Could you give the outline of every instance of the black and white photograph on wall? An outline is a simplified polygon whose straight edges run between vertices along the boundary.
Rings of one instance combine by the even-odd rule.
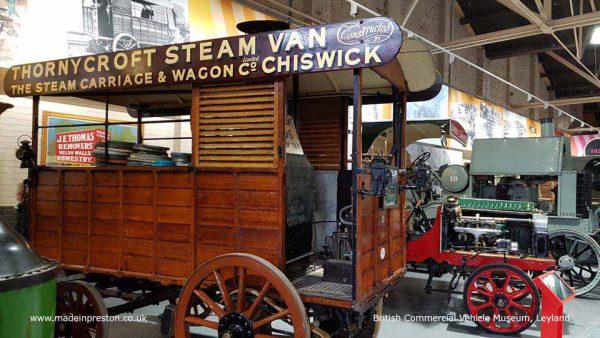
[[[480,102],[480,117],[477,122],[476,131],[476,138],[497,138],[503,136],[502,121],[502,116],[501,112],[497,111],[493,106]]]
[[[6,65],[11,64],[14,60],[15,53],[18,46],[18,39],[23,16],[28,0],[0,0],[0,65]]]
[[[73,39],[69,41],[69,46],[79,44],[87,39],[87,53],[97,53],[124,50],[189,41],[189,26],[187,18],[187,0],[82,0],[83,25],[80,39]]]
[[[411,120],[418,119],[439,119],[448,117],[448,87],[444,85],[441,90],[436,97],[430,100],[418,102],[411,102],[407,103],[407,118]]]
[[[528,137],[527,118],[525,117],[509,111],[505,111],[503,115],[503,120],[504,137]]]
[[[0,66],[7,67],[20,63],[27,63],[85,55],[184,42],[190,41],[189,11],[188,0],[62,0],[58,1],[38,0],[0,0]]]

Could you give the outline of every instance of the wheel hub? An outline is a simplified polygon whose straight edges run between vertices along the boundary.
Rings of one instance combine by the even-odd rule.
[[[236,312],[232,312],[225,315],[220,319],[219,324],[218,330],[220,338],[253,338],[255,334],[253,328],[252,322],[247,318],[241,314]]]
[[[507,298],[507,297],[502,294],[499,294],[494,297],[494,303],[497,307],[501,308],[505,308],[508,304],[509,302]]]
[[[558,263],[559,267],[563,270],[568,270],[572,269],[575,265],[575,260],[571,257],[567,255],[566,255],[559,257]]]

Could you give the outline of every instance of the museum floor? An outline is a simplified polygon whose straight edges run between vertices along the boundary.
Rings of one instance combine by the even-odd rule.
[[[420,316],[459,316],[465,313],[461,295],[453,295],[449,304],[445,294],[436,293],[429,295],[424,294],[423,287],[426,276],[421,274],[409,273],[385,301],[384,314],[401,320],[383,322],[379,336],[381,338],[396,338],[401,331],[403,337],[435,338],[466,337],[507,337],[487,333],[471,322],[454,322],[448,323],[411,321],[411,319]],[[571,319],[565,324],[564,337],[575,338],[595,338],[600,337],[600,290],[594,290],[582,298],[578,298],[568,303],[565,307],[565,313]],[[110,338],[116,338],[124,337],[131,338],[161,338],[158,315],[162,310],[164,303],[159,306],[151,306],[137,310],[135,314],[148,314],[148,323],[111,323]],[[529,329],[514,337],[532,338],[540,336],[538,322]],[[437,287],[441,288],[445,287],[445,281],[439,280]],[[109,306],[112,299],[106,299]]]

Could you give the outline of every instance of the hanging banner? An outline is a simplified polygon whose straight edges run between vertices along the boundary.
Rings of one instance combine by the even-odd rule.
[[[195,42],[93,55],[13,66],[7,72],[4,83],[5,92],[11,97],[54,94],[87,91],[197,83],[222,83],[228,81],[240,81],[291,74],[382,66],[395,58],[401,48],[402,36],[398,25],[389,18],[379,17],[332,24]]]

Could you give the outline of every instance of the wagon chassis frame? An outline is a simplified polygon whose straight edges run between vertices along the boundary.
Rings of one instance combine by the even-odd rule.
[[[152,305],[157,305],[163,301],[168,301],[174,305],[180,291],[179,287],[169,286],[165,287],[159,283],[137,278],[119,277],[115,277],[111,275],[96,273],[83,273],[77,270],[71,270],[63,269],[65,276],[59,276],[56,282],[61,283],[75,281],[83,281],[94,286],[103,298],[118,298],[124,300],[125,303],[108,307],[108,315],[112,316],[132,312],[140,308]]]

